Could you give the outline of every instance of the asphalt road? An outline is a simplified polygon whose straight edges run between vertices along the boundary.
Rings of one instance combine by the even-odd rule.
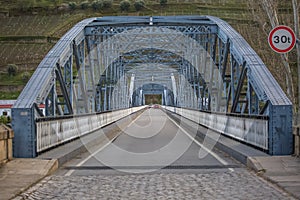
[[[152,108],[147,110],[127,126],[118,137],[113,140],[113,142],[100,147],[91,149],[86,153],[81,155],[64,165],[59,172],[60,175],[70,176],[83,175],[89,175],[105,173],[119,173],[123,172],[136,173],[152,172],[164,170],[189,170],[214,169],[233,170],[241,166],[232,159],[220,152],[216,152],[204,146],[194,139],[195,133],[183,128],[172,119],[168,117],[166,113],[159,109]]]

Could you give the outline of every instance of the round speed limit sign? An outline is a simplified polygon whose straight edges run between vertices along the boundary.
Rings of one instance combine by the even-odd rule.
[[[291,28],[287,26],[277,26],[271,31],[269,35],[268,40],[270,46],[275,52],[280,53],[286,53],[292,50],[295,45],[296,41],[296,37],[295,34]]]

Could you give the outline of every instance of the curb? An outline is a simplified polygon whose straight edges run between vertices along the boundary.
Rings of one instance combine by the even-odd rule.
[[[57,159],[53,159],[49,161],[46,167],[44,175],[47,176],[51,174],[57,170],[58,168],[58,161]]]
[[[266,172],[266,168],[265,170],[260,163],[260,162],[257,161],[255,157],[248,157],[247,160],[247,167],[254,171],[254,172],[258,173],[262,173]]]
[[[18,193],[18,194],[15,195],[11,198],[15,198],[16,197],[27,190],[35,185],[48,176],[55,172],[58,168],[58,160],[56,159],[51,159],[53,160],[49,160],[49,161],[45,168],[43,169],[44,173],[40,175],[42,176],[40,177],[29,185],[28,185],[20,190]]]

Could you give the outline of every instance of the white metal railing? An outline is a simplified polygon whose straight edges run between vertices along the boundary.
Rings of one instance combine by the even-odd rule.
[[[218,132],[232,137],[250,144],[263,149],[268,150],[268,120],[262,117],[252,118],[232,115],[228,115],[219,113],[213,113],[201,112],[201,111],[175,107],[165,106],[165,109],[175,113],[184,117],[190,120],[206,127],[210,129]]]
[[[104,126],[119,120],[122,118],[145,108],[147,106],[143,106],[139,107],[135,107],[121,110],[112,111],[98,114],[92,114],[80,116],[76,116],[68,118],[63,119],[51,120],[39,120],[36,122],[37,144],[37,152],[43,151],[60,144],[71,140],[92,132]]]

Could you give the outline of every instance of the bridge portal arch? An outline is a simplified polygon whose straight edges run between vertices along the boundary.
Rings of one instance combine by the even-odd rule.
[[[269,141],[267,149],[270,154],[290,154],[292,150],[292,104],[262,61],[241,35],[236,32],[229,24],[218,18],[210,16],[156,16],[154,17],[112,17],[92,18],[81,21],[65,34],[41,62],[12,109],[13,127],[16,135],[14,145],[15,157],[36,157],[36,151],[35,142],[36,138],[35,121],[40,118],[50,116],[60,116],[95,113],[115,109],[127,108],[134,105],[134,99],[133,95],[137,96],[137,90],[145,85],[159,84],[164,86],[175,106],[185,107],[202,111],[233,113],[251,116],[263,115],[269,118]],[[46,116],[38,109],[38,104],[45,104]]]

